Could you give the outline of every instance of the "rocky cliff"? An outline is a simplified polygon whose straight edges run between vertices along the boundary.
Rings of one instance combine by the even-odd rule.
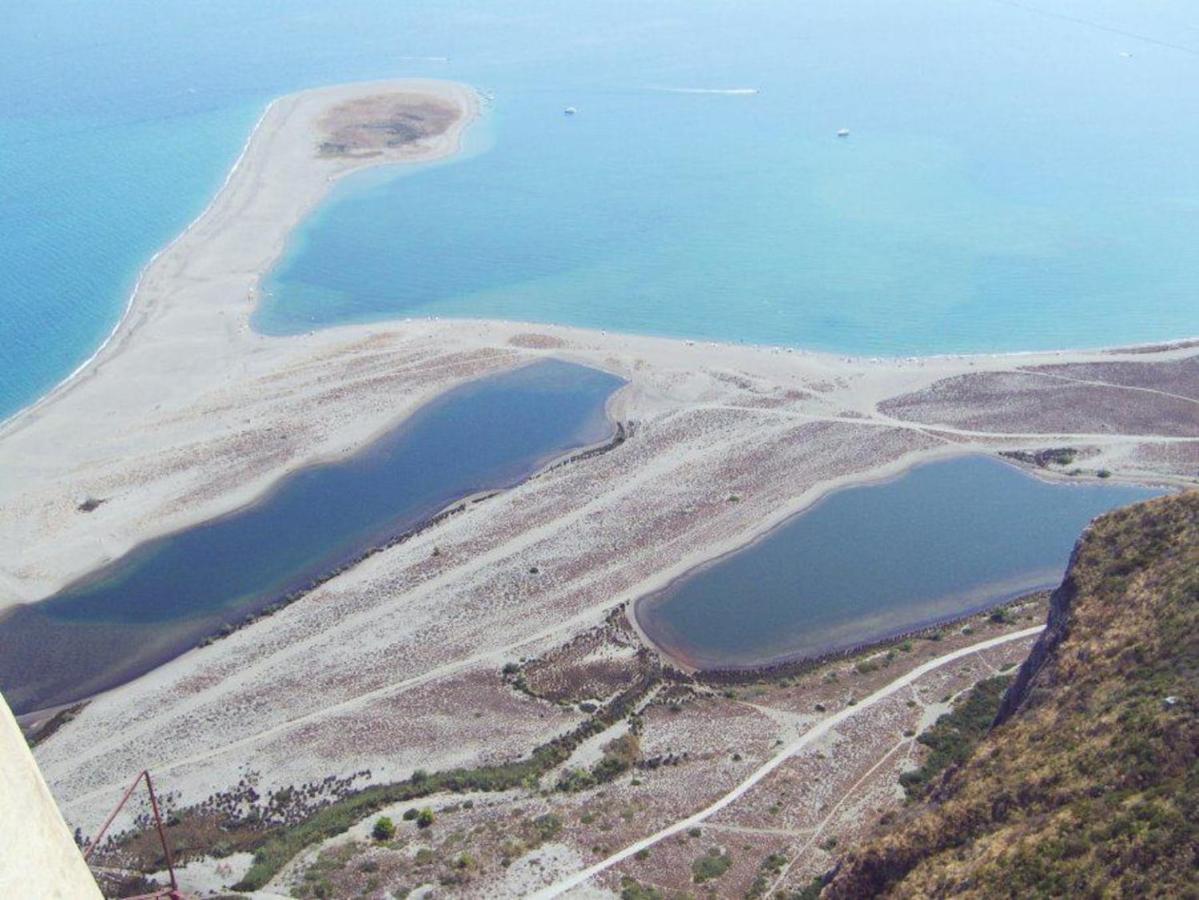
[[[821,894],[825,898],[900,897],[1170,896],[1199,898],[1199,766],[1199,683],[1199,491],[1118,510],[1097,520],[1079,540],[1065,580],[1053,597],[1048,627],[1008,691],[992,730],[963,764],[945,773],[925,803],[913,804],[886,833],[844,858]]]

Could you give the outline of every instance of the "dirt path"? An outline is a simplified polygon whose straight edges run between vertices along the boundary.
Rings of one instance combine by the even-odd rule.
[[[532,895],[539,900],[549,900],[583,884],[600,873],[667,838],[685,831],[731,805],[781,765],[796,752],[823,737],[844,721],[913,683],[926,674],[942,666],[978,652],[1034,635],[1043,630],[1045,626],[1037,626],[970,645],[924,663],[865,698],[854,706],[847,707],[823,720],[782,749],[737,786],[704,809],[628,846],[598,863]]]

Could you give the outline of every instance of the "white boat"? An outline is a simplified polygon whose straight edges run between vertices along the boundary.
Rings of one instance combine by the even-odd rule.
[[[847,129],[843,128],[837,131],[837,137],[841,138],[845,138],[849,136],[851,132]]]
[[[572,116],[577,113],[577,109],[573,106],[569,106],[565,108],[564,113],[565,115]]]

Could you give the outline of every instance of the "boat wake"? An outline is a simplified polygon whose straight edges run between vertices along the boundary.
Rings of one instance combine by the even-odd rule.
[[[692,94],[706,94],[742,96],[759,94],[760,90],[756,88],[694,88],[680,87],[648,86],[648,90],[671,93]]]

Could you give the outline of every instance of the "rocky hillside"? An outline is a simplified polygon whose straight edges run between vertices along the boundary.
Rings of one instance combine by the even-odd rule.
[[[912,805],[885,834],[844,858],[820,896],[827,898],[902,897],[1170,896],[1199,898],[1199,767],[1199,495],[1194,492],[1129,507],[1098,519],[1078,543],[1066,580],[1054,594],[1048,627],[1004,699],[996,724],[965,762],[947,771],[922,803]]]

